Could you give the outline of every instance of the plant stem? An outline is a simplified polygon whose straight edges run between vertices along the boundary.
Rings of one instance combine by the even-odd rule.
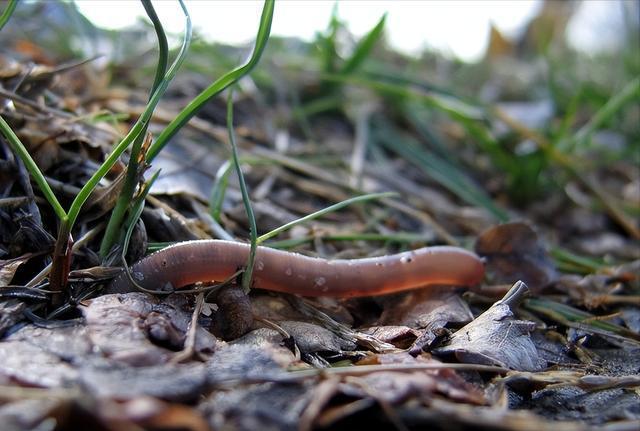
[[[10,18],[14,11],[17,5],[18,1],[19,0],[9,0],[7,5],[5,9],[0,17],[0,31],[4,27]]]
[[[246,293],[249,291],[252,277],[257,246],[257,229],[254,212],[251,206],[250,199],[243,174],[241,170],[233,126],[233,88],[229,90],[227,101],[227,125],[230,143],[232,151],[232,159],[238,178],[241,192],[250,227],[250,238],[251,246],[246,269],[243,274],[242,279],[242,286]]]
[[[128,209],[133,197],[138,179],[141,174],[139,166],[140,164],[139,156],[146,135],[147,125],[145,126],[134,142],[132,148],[127,168],[125,181],[114,208],[112,212],[101,243],[99,253],[102,258],[106,257],[114,243],[118,237],[122,227],[122,222]],[[149,0],[141,0],[146,12],[153,24],[158,38],[159,54],[154,80],[149,97],[150,100],[153,94],[160,84],[166,72],[168,60],[168,45],[166,36],[164,30],[152,4]]]
[[[67,218],[67,214],[56,197],[39,168],[27,150],[17,136],[6,122],[2,116],[0,116],[0,130],[7,140],[12,149],[23,162],[45,197],[52,207],[59,220],[63,223]]]

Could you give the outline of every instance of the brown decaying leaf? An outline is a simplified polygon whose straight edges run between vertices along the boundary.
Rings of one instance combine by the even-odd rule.
[[[498,365],[518,370],[533,371],[542,369],[545,365],[530,337],[530,333],[535,329],[535,323],[515,319],[512,309],[521,301],[528,291],[527,285],[518,281],[502,300],[497,302],[473,321],[456,332],[445,346],[434,350],[437,355],[453,355],[462,362]]]
[[[390,299],[384,303],[384,310],[377,324],[382,325],[406,325],[419,330],[419,335],[410,350],[415,356],[423,349],[427,349],[435,339],[439,336],[442,329],[449,324],[462,324],[467,323],[473,319],[473,315],[467,305],[456,291],[449,286],[433,287],[412,292]]]
[[[103,355],[117,361],[140,366],[165,363],[169,359],[169,355],[167,351],[155,345],[148,339],[146,331],[142,327],[145,318],[153,311],[153,306],[158,302],[153,298],[141,293],[135,293],[128,295],[107,295],[94,299],[83,311],[87,323],[88,335],[92,343],[99,348]]]
[[[557,272],[554,264],[535,232],[528,223],[514,222],[495,226],[488,229],[479,236],[476,243],[475,249],[478,254],[486,259],[486,267],[488,276],[492,282],[500,284],[513,283],[522,279],[534,292],[539,291],[557,278]]]
[[[364,328],[363,327],[362,332],[370,335],[384,342],[392,344],[401,349],[405,349],[410,347],[416,339],[420,336],[421,332],[412,328],[405,326],[383,325],[385,326],[375,326]]]
[[[0,288],[10,285],[13,278],[17,269],[32,256],[28,255],[17,258],[6,260],[0,260]]]

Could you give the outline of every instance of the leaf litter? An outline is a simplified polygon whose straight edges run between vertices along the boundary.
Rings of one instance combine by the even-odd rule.
[[[638,176],[631,161],[611,155],[615,147],[624,155],[637,135],[629,125],[637,111],[632,108],[597,126],[600,133],[590,145],[560,137],[558,147],[575,145],[577,153],[550,154],[545,139],[562,130],[548,129],[546,138],[535,134],[555,121],[567,130],[580,129],[606,100],[583,79],[578,90],[586,107],[561,106],[551,95],[536,101],[526,89],[545,87],[541,72],[516,51],[531,43],[537,26],[549,24],[548,1],[516,49],[494,32],[485,60],[478,65],[449,64],[451,82],[437,82],[452,91],[409,77],[393,65],[407,59],[385,47],[376,29],[359,45],[337,20],[331,24],[357,52],[338,77],[335,31],[319,36],[319,46],[273,37],[261,64],[235,94],[236,132],[260,234],[358,193],[394,190],[401,196],[351,207],[289,230],[267,245],[329,258],[375,256],[432,243],[471,246],[486,260],[486,281],[470,290],[446,286],[381,297],[339,300],[334,298],[306,299],[253,290],[245,307],[226,312],[238,296],[182,294],[157,295],[141,292],[103,296],[99,291],[112,272],[97,253],[99,232],[115,202],[125,162],[116,164],[80,216],[69,290],[59,305],[41,272],[47,267],[57,232],[55,218],[23,166],[2,139],[0,220],[0,419],[6,429],[345,429],[352,426],[403,430],[431,428],[534,430],[635,429],[640,423],[640,367],[638,266],[640,246],[625,220],[637,207]],[[0,35],[6,49],[0,57],[1,114],[24,142],[60,200],[70,201],[143,109],[152,63],[144,43],[121,47],[123,60],[109,71],[102,60],[63,49],[72,43],[53,43],[75,12],[63,3],[22,4]],[[229,158],[223,97],[210,102],[171,142],[149,169],[163,169],[150,194],[129,253],[130,264],[162,243],[209,237],[244,239],[250,235],[237,180],[230,174],[217,212],[209,210],[212,187],[220,187],[219,170]],[[179,75],[149,124],[154,137],[211,78],[200,69],[222,70],[210,53],[229,62],[239,51],[197,42],[189,67]],[[253,316],[236,335],[220,337],[220,325],[236,312]],[[18,32],[21,24],[47,13],[55,17],[45,26]],[[496,118],[472,99],[479,94],[502,111]],[[109,45],[112,35],[92,28],[92,38]],[[321,45],[327,69],[304,59],[315,58]],[[613,164],[598,165],[588,158],[607,153]],[[588,186],[594,181],[612,196],[605,199]],[[578,173],[570,167],[582,160],[590,161]],[[519,82],[510,71],[512,66],[524,71]],[[427,56],[418,67],[435,70]],[[568,91],[566,82],[554,82],[557,91]],[[127,38],[148,27],[117,35]],[[468,80],[468,73],[490,78]]]

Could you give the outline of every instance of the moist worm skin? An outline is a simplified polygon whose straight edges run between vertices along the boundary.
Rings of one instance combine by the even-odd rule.
[[[471,286],[479,283],[484,276],[484,265],[477,255],[461,248],[446,246],[433,246],[387,256],[348,260],[329,260],[258,246],[254,267],[253,287],[263,289],[307,296],[355,297],[388,294],[434,284]],[[250,248],[249,244],[220,240],[198,240],[179,243],[156,252],[139,261],[131,267],[131,276],[141,287],[152,290],[178,289],[197,282],[225,280],[246,264]],[[124,271],[107,286],[106,293],[123,293],[137,290]]]

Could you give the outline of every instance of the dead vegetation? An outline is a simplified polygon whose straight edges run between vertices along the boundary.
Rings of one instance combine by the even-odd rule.
[[[127,176],[128,155],[120,156],[85,202],[67,232],[59,214],[69,207],[148,106],[157,46],[135,38],[154,31],[148,26],[115,35],[94,29],[66,3],[21,4],[0,34],[0,114],[31,156],[61,207],[57,211],[5,132],[0,139],[0,419],[5,430],[270,429],[480,429],[531,430],[637,429],[640,418],[640,252],[638,218],[640,211],[638,22],[629,24],[629,47],[601,58],[586,58],[566,47],[559,36],[567,21],[549,17],[570,12],[549,1],[517,45],[494,34],[484,62],[470,66],[428,54],[413,60],[387,49],[383,38],[384,18],[363,40],[353,40],[336,17],[313,44],[272,37],[256,69],[240,81],[233,94],[233,131],[257,229],[264,245],[331,259],[379,256],[435,243],[473,248],[486,261],[486,280],[472,289],[443,286],[384,296],[352,299],[306,298],[253,289],[247,298],[239,288],[219,289],[203,283],[186,292],[103,294],[104,287],[122,266],[123,245],[128,263],[172,242],[208,238],[248,241],[252,226],[232,164],[226,97],[213,97],[156,155],[154,145],[189,102],[242,59],[248,50],[193,41],[187,58],[139,137],[138,167]],[[394,192],[332,211],[280,233],[280,227],[360,194]],[[128,181],[134,186],[112,245],[105,246],[105,230]],[[112,56],[89,60],[72,36],[110,48]]]

